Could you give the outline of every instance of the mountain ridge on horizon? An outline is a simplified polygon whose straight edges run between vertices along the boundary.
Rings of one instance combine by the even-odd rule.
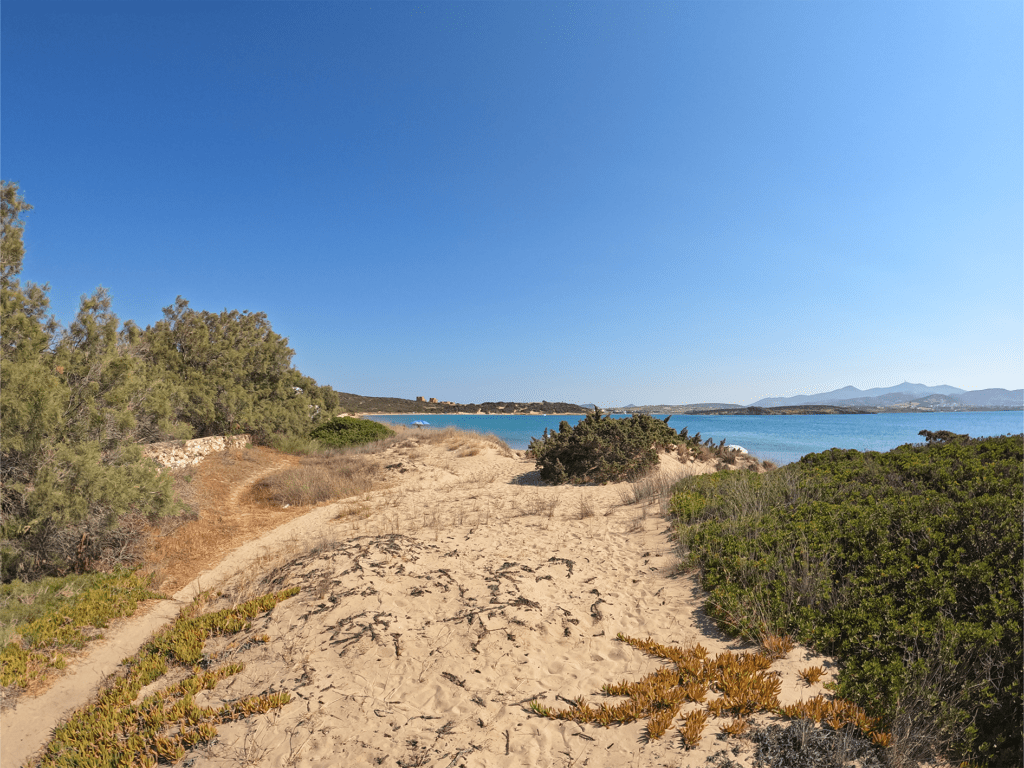
[[[950,395],[963,393],[967,390],[948,385],[929,386],[906,381],[891,387],[876,387],[863,390],[851,385],[826,392],[786,397],[766,397],[750,404],[750,407],[772,407],[784,405],[813,404],[824,404],[842,400],[880,396],[902,392],[913,395],[925,396],[935,394]]]
[[[798,395],[790,397],[767,397],[753,403],[748,407],[779,407],[801,405],[840,405],[845,404],[868,405],[890,405],[901,401],[903,396],[910,400],[938,395],[966,405],[983,406],[987,405],[1000,406],[1024,404],[1024,389],[1010,390],[995,388],[970,391],[948,385],[931,386],[907,382],[891,387],[879,387],[863,390],[850,386],[827,392],[808,395]]]
[[[1001,388],[989,388],[977,390],[967,390],[948,385],[931,386],[905,382],[892,387],[879,387],[863,390],[850,386],[818,394],[763,398],[748,405],[717,403],[696,403],[685,405],[645,405],[609,406],[610,412],[687,413],[698,413],[717,410],[755,408],[795,408],[811,406],[854,408],[884,409],[902,409],[912,403],[915,407],[947,411],[985,409],[1024,408],[1024,389],[1009,390]]]

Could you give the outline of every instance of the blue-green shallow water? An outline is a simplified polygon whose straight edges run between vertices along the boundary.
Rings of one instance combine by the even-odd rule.
[[[918,433],[922,430],[938,431],[943,430],[979,437],[1021,433],[1024,429],[1024,411],[995,411],[989,412],[915,413],[891,413],[858,415],[732,416],[673,415],[668,424],[678,431],[687,426],[690,436],[699,431],[702,439],[725,440],[727,444],[742,446],[762,460],[769,459],[779,464],[791,463],[807,453],[820,452],[834,447],[859,450],[887,451],[902,444],[924,442]],[[507,415],[382,415],[371,418],[384,423],[408,425],[417,420],[427,420],[433,428],[455,427],[466,430],[495,434],[517,450],[527,448],[532,437],[541,437],[545,428],[556,430],[563,419],[574,426],[583,416]]]

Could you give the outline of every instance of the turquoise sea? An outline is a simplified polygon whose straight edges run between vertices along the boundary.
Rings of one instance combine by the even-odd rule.
[[[918,433],[922,430],[938,431],[945,430],[974,437],[1024,433],[1024,411],[994,411],[990,412],[894,413],[854,415],[734,416],[673,415],[668,423],[677,431],[687,427],[690,435],[700,432],[702,439],[712,438],[716,443],[723,439],[730,445],[740,445],[762,460],[768,459],[780,464],[796,461],[803,455],[833,448],[886,451],[902,444],[924,442]],[[382,415],[371,418],[384,423],[408,425],[417,420],[427,420],[432,428],[456,427],[460,429],[495,434],[517,450],[527,448],[532,437],[540,438],[545,429],[557,430],[561,420],[575,425],[583,416],[505,415]]]

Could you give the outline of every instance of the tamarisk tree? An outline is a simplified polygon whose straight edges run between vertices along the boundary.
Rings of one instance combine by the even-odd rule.
[[[142,332],[150,358],[175,389],[177,417],[191,426],[195,436],[239,433],[262,434],[306,434],[316,424],[331,418],[338,402],[336,393],[328,386],[321,387],[290,365],[295,351],[288,347],[287,339],[274,332],[265,314],[261,312],[224,311],[219,314],[191,309],[186,300],[179,296],[174,305],[164,308],[164,319]]]
[[[313,426],[332,417],[338,395],[291,367],[293,353],[284,337],[274,333],[265,314],[245,311],[196,312],[181,297],[164,311],[164,319],[143,330],[129,320],[123,324],[111,310],[111,298],[103,288],[83,298],[76,317],[65,330],[48,313],[48,286],[19,281],[25,253],[23,215],[31,209],[13,183],[2,182],[2,228],[0,273],[0,578],[11,578],[89,569],[133,559],[144,537],[144,522],[173,513],[182,506],[174,498],[170,478],[143,456],[141,445],[161,440],[233,433],[306,435]]]
[[[126,515],[154,518],[176,510],[169,477],[161,475],[153,463],[144,459],[138,442],[175,435],[169,391],[141,353],[138,329],[129,324],[122,328],[103,289],[83,299],[78,314],[68,329],[62,329],[48,314],[48,286],[19,281],[24,255],[22,215],[31,209],[13,183],[2,185],[2,268],[0,272],[0,570],[5,581],[18,574],[57,573],[94,567],[114,550],[125,551],[119,524]]]

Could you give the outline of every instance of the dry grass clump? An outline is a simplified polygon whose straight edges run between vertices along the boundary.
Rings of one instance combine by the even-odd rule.
[[[368,455],[379,454],[408,440],[411,430],[402,431],[396,427],[394,430],[397,434],[373,442],[349,446],[343,449],[332,449],[342,451],[347,455]]]
[[[559,504],[559,499],[555,496],[538,493],[528,500],[526,508],[528,514],[540,516],[548,518],[552,518]]]
[[[441,446],[453,451],[479,442],[480,435],[450,427],[443,428],[407,429],[397,433],[405,436],[409,442],[422,446]]]
[[[657,472],[652,472],[631,482],[619,491],[620,499],[624,505],[644,503],[650,501],[654,503],[659,503],[669,498],[675,485],[679,482],[680,477]]]
[[[578,498],[577,511],[577,515],[579,519],[585,519],[594,517],[596,513],[594,502],[586,495],[582,495]]]
[[[496,448],[502,456],[509,458],[513,457],[514,453],[513,449],[503,440],[497,436],[491,433],[480,433],[480,439]]]
[[[306,457],[298,464],[270,475],[258,481],[252,488],[252,496],[254,500],[281,506],[306,506],[324,503],[368,492],[378,486],[382,473],[382,463],[375,457],[359,453],[347,452],[331,452],[324,455]]]
[[[595,708],[581,697],[568,709],[553,710],[534,700],[529,706],[535,713],[548,718],[574,721],[580,724],[593,723],[607,727],[647,719],[646,733],[649,740],[659,739],[665,734],[684,705],[695,704],[704,706],[684,715],[684,725],[678,729],[687,749],[698,745],[709,715],[716,718],[733,717],[721,730],[728,735],[740,735],[748,729],[748,716],[760,712],[773,712],[795,719],[811,719],[837,730],[852,725],[884,748],[891,736],[878,730],[878,721],[867,716],[863,709],[841,699],[826,699],[822,696],[787,707],[780,707],[781,680],[778,672],[768,670],[775,659],[764,653],[740,653],[726,651],[713,657],[699,644],[685,648],[629,637],[620,633],[616,639],[670,664],[655,671],[638,681],[624,681],[603,686],[601,690],[607,696],[627,697],[625,701],[612,705],[604,703]],[[716,691],[720,696],[709,698],[708,691]]]
[[[452,427],[444,428],[428,428],[424,429],[404,428],[398,432],[407,438],[415,440],[418,444],[433,445],[437,445],[456,442],[462,440],[461,436],[465,434]]]
[[[500,438],[490,433],[479,433],[461,430],[451,427],[436,429],[413,429],[401,426],[392,426],[396,431],[396,438],[412,441],[419,445],[440,445],[453,452],[458,451],[457,456],[464,457],[478,455],[485,447],[493,447],[504,457],[512,457],[514,453],[510,446]]]

